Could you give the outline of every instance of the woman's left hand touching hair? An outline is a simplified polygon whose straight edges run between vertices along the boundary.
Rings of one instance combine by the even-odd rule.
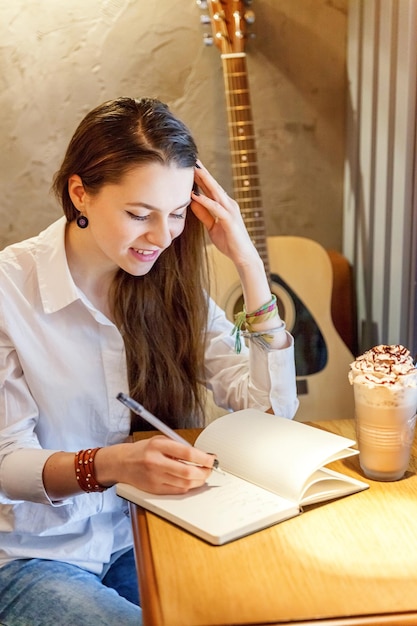
[[[234,263],[240,278],[246,311],[255,312],[260,308],[271,302],[271,292],[263,261],[250,237],[243,220],[238,203],[228,195],[202,164],[198,161],[195,170],[195,182],[201,190],[201,193],[192,192],[191,208],[195,215],[204,225],[213,244]],[[256,329],[259,333],[273,329],[284,330],[285,326],[277,315],[257,322]],[[291,344],[287,333],[279,332],[270,343],[270,347],[274,349],[286,348]]]
[[[259,256],[253,243],[247,231],[237,202],[229,196],[203,165],[198,160],[195,172],[195,182],[201,191],[197,193],[193,190],[192,195],[191,209],[207,229],[210,239],[215,246],[238,266],[246,264],[250,260]]]

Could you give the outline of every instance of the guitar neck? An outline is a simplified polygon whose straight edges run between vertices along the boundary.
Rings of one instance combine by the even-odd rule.
[[[256,147],[254,124],[252,116],[246,60],[246,53],[223,54],[222,59],[231,156],[234,197],[239,204],[246,227],[263,261],[268,276],[270,275],[268,257],[266,230],[262,202]]]

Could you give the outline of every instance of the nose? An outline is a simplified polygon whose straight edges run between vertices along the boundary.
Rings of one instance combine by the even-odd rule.
[[[167,248],[171,243],[173,238],[169,228],[168,220],[162,218],[152,225],[152,227],[148,231],[146,235],[147,240],[153,245],[160,248]]]

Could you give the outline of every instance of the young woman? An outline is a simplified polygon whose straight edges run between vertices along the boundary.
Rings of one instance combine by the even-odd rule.
[[[88,114],[77,128],[53,185],[66,215],[35,237],[0,251],[0,624],[55,624],[140,624],[140,611],[127,506],[112,487],[121,481],[158,494],[180,494],[205,483],[215,457],[162,436],[132,443],[128,434],[146,427],[115,398],[124,391],[173,428],[204,425],[205,389],[212,390],[216,403],[228,411],[252,406],[292,418],[297,408],[293,342],[279,317],[260,258],[247,233],[237,203],[230,198],[198,160],[196,146],[187,128],[159,100],[122,98],[102,104]],[[205,247],[206,232],[212,243],[235,264],[240,277],[246,307],[235,329],[208,295]],[[240,327],[246,328],[247,343],[239,348]],[[180,463],[177,459],[193,461],[203,467]]]

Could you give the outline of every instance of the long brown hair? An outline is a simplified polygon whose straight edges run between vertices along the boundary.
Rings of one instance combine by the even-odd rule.
[[[129,393],[166,423],[177,428],[203,425],[204,419],[204,405],[205,391],[203,386],[205,331],[207,320],[207,269],[203,226],[189,210],[183,233],[173,241],[148,274],[136,277],[119,268],[111,286],[109,297],[115,322],[123,337],[126,353]],[[194,167],[197,156],[197,148],[188,128],[171,113],[166,105],[155,99],[118,98],[104,103],[89,113],[80,124],[72,137],[62,164],[54,179],[53,190],[61,202],[68,221],[73,221],[79,214],[68,193],[68,180],[71,175],[78,174],[89,193],[98,193],[103,185],[118,182],[132,168],[152,162],[173,163],[178,167]],[[132,429],[144,428],[143,421],[132,417]]]

